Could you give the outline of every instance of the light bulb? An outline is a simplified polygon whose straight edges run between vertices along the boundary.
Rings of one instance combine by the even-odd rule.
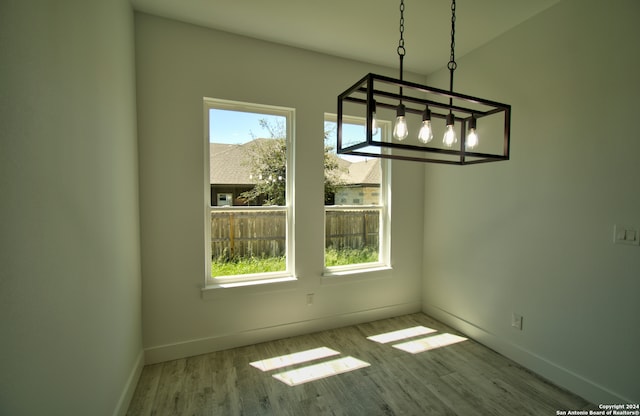
[[[476,129],[476,121],[475,117],[472,116],[469,123],[469,132],[466,139],[466,148],[471,149],[475,148],[478,145],[479,141]]]
[[[426,120],[422,122],[422,125],[418,135],[418,138],[421,142],[426,143],[430,142],[433,138],[433,133],[430,120]]]
[[[404,140],[408,135],[408,130],[406,122],[405,116],[397,116],[393,134],[394,138],[395,138],[400,141]]]
[[[372,135],[376,135],[378,130],[378,126],[376,112],[376,103],[377,102],[373,101],[372,108],[372,119],[371,123]]]
[[[478,137],[475,128],[471,128],[467,136],[466,143],[466,147],[470,149],[471,149],[475,148],[478,144]]]
[[[426,143],[430,142],[433,138],[433,134],[430,117],[431,118],[430,110],[427,107],[423,113],[423,118],[422,125],[420,129],[418,134],[418,138],[422,143]]]
[[[453,125],[449,125],[446,129],[443,139],[443,143],[448,147],[452,147],[457,141],[457,137],[454,130]]]
[[[457,137],[454,128],[454,117],[452,113],[448,113],[446,120],[446,130],[443,139],[443,143],[448,147],[452,147],[457,141]]]
[[[394,128],[393,135],[394,138],[400,141],[404,140],[408,135],[408,130],[405,117],[405,107],[402,103],[397,106],[397,115]]]

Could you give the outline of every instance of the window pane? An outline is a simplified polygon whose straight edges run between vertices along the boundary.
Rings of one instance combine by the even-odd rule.
[[[339,155],[335,154],[336,132],[337,124],[333,121],[325,121],[325,267],[348,266],[362,264],[364,268],[368,264],[387,261],[381,257],[381,237],[385,224],[383,215],[385,202],[383,192],[381,159],[356,156]],[[343,136],[362,135],[364,131],[364,124],[345,124],[343,126]]]
[[[287,200],[287,149],[288,137],[286,116],[269,113],[268,109],[262,106],[254,113],[250,105],[226,103],[215,109],[213,104],[208,110],[209,124],[210,233],[211,277],[230,276],[240,277],[271,272],[284,272],[288,269],[287,252],[288,218],[289,214]]]
[[[286,270],[286,210],[267,210],[220,209],[211,208],[211,252],[212,262],[211,277],[222,276],[282,271]]]
[[[209,121],[210,136],[210,168],[211,206],[268,205],[286,206],[286,118],[282,116],[220,109],[210,109]]]
[[[326,207],[325,212],[325,267],[375,262],[379,262],[379,236],[380,210],[370,209],[336,210]]]
[[[381,159],[347,155],[339,155],[335,152],[336,134],[336,123],[332,121],[325,121],[325,205],[381,205]],[[364,125],[344,123],[344,135],[349,135],[350,132],[357,132],[364,131]]]

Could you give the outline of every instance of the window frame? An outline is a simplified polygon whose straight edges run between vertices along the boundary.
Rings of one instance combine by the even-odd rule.
[[[276,283],[289,282],[297,280],[295,276],[294,209],[293,205],[294,197],[294,166],[295,108],[244,102],[207,97],[203,97],[204,127],[204,223],[205,262],[204,272],[205,276],[204,289],[211,289],[240,287],[270,283]],[[220,207],[211,205],[210,168],[210,113],[211,109],[256,113],[260,114],[281,116],[285,118],[286,132],[286,189],[285,193],[286,205],[279,206]],[[219,211],[246,209],[280,211],[285,212],[286,218],[285,222],[286,226],[285,237],[286,269],[282,271],[211,277],[211,215],[212,209]]]
[[[381,175],[380,192],[380,205],[336,205],[323,205],[324,216],[323,272],[323,277],[332,277],[391,269],[391,169],[390,160],[381,157],[380,162]],[[373,262],[334,266],[326,266],[326,219],[328,210],[379,210],[378,262]],[[391,136],[391,122],[384,120],[378,120],[378,125],[383,138]],[[343,115],[343,123],[348,124],[365,125],[367,119],[360,117]],[[325,113],[323,122],[332,122],[337,124],[337,115],[333,113]]]

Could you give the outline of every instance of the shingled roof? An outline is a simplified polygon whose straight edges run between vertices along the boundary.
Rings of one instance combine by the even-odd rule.
[[[251,179],[250,167],[246,162],[246,155],[247,149],[254,141],[243,144],[232,144],[210,143],[210,183],[222,185],[252,185],[256,182]],[[344,159],[339,159],[340,167],[345,169],[345,173],[343,179],[347,185],[380,185],[380,160],[373,158],[358,162],[351,162]],[[267,139],[255,139],[258,140],[269,140]]]
[[[252,184],[256,183],[250,178],[250,168],[246,163],[246,144],[230,144],[210,143],[210,184],[238,185]]]
[[[380,159],[373,158],[371,159],[367,159],[363,161],[350,163],[348,167],[348,173],[343,178],[348,185],[379,185],[381,180],[380,165]]]

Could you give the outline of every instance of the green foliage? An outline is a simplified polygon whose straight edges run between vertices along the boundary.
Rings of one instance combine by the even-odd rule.
[[[280,257],[262,257],[240,258],[231,261],[227,261],[223,259],[217,259],[212,261],[211,270],[211,276],[213,277],[260,273],[282,271],[286,270],[286,260],[284,256]]]
[[[343,175],[347,173],[347,169],[340,166],[340,159],[334,151],[334,147],[330,143],[332,134],[334,134],[335,124],[325,123],[324,142],[324,200],[325,204],[333,204],[332,198],[338,188],[346,183],[343,178]]]
[[[286,258],[283,256],[279,257],[261,257],[239,258],[232,260],[227,260],[222,257],[218,259],[214,259],[211,264],[211,275],[212,277],[273,272],[286,270]],[[332,248],[327,248],[325,255],[325,263],[326,267],[365,263],[378,262],[378,251],[371,248],[355,249],[345,249],[339,250]]]
[[[266,119],[259,120],[260,126],[268,132],[270,139],[259,139],[252,133],[254,139],[250,145],[247,158],[244,163],[250,167],[251,175],[256,182],[254,188],[241,194],[240,198],[250,203],[263,198],[262,205],[286,205],[286,127],[284,122],[269,123]],[[333,151],[333,147],[327,144],[329,137],[329,132],[325,130],[324,161],[324,170],[325,174],[324,189],[325,204],[329,202],[338,187],[344,184],[342,177],[346,170],[340,167],[339,159]]]
[[[277,205],[282,206],[286,205],[286,139],[282,138],[273,138],[271,139],[257,139],[251,142],[248,151],[247,159],[245,162],[250,168],[252,177],[256,182],[255,186],[250,190],[242,193],[240,197],[249,202],[256,200],[261,196],[264,196],[263,205]]]
[[[327,248],[325,252],[325,265],[326,267],[376,262],[378,261],[378,251],[371,248],[353,249],[343,249],[339,250],[334,248]]]
[[[324,204],[332,204],[333,197],[339,187],[345,183],[343,176],[346,172],[346,168],[341,167],[339,163],[339,159],[336,154],[331,152],[331,146],[325,146],[324,161]]]

